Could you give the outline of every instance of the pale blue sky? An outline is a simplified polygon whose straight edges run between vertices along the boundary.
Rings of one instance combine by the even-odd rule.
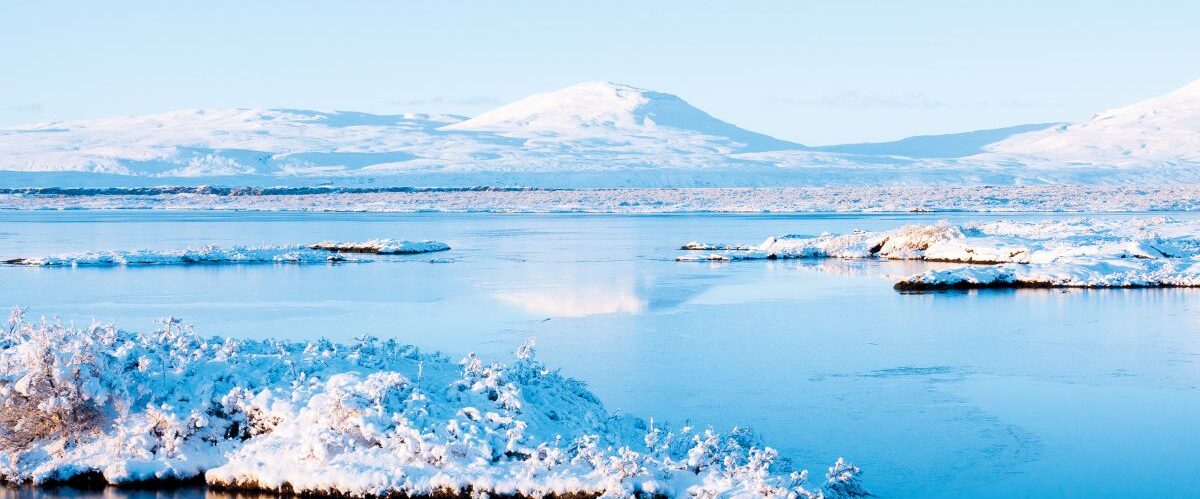
[[[438,111],[472,115],[521,96],[588,80],[608,80],[673,93],[718,117],[753,130],[814,145],[958,131],[1035,122],[1086,119],[1093,112],[1168,91],[1200,77],[1200,3],[1177,1],[1007,1],[653,2],[470,2],[448,1],[380,2],[4,2],[0,11],[0,125],[207,107],[289,107],[377,112]]]

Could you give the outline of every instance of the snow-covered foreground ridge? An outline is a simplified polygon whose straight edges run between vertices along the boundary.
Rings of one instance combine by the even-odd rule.
[[[860,231],[839,235],[771,237],[759,245],[733,246],[690,243],[682,249],[739,248],[731,251],[677,257],[679,261],[824,258],[921,260],[975,264],[943,270],[933,270],[900,279],[894,284],[897,289],[975,288],[990,287],[1200,287],[1200,222],[1155,217],[1150,219],[1108,220],[1079,219],[1064,221],[1018,222],[1005,221],[962,225],[954,225],[944,221],[931,225],[910,225],[887,231],[872,232]]]
[[[611,415],[582,384],[536,362],[531,342],[517,350],[515,363],[486,363],[472,354],[459,361],[391,341],[365,337],[352,344],[238,340],[199,336],[170,318],[152,333],[134,333],[99,324],[79,329],[47,321],[28,323],[16,309],[0,334],[0,477],[9,484],[43,484],[85,476],[117,484],[202,477],[211,485],[282,492],[361,496],[490,493],[540,497],[552,494],[688,497],[850,497],[864,495],[856,467],[839,460],[820,483],[806,486],[806,473],[788,471],[787,462],[749,431],[736,429],[724,435],[688,427],[673,431],[633,417]]]
[[[1123,108],[1102,112],[1088,123],[1029,125],[938,136],[920,136],[889,143],[810,147],[745,130],[710,115],[673,95],[614,83],[588,82],[521,99],[473,118],[445,115],[407,114],[385,115],[288,109],[230,109],[173,111],[161,114],[35,124],[0,129],[0,185],[15,187],[38,185],[145,185],[145,178],[212,179],[231,185],[342,183],[371,182],[377,185],[591,187],[707,187],[954,184],[997,185],[1053,183],[1144,183],[1199,182],[1200,84],[1198,80],[1176,91]]]
[[[362,242],[347,242],[325,241],[307,246],[246,246],[222,247],[213,245],[177,250],[123,250],[68,253],[39,257],[16,258],[0,261],[1,264],[51,267],[173,265],[287,263],[297,264],[320,263],[365,262],[370,260],[347,256],[342,253],[405,254],[417,254],[450,250],[449,245],[436,241],[413,241],[390,239],[373,239]]]

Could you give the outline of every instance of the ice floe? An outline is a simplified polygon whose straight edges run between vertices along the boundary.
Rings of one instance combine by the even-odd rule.
[[[362,242],[324,241],[308,246],[312,249],[349,253],[394,254],[415,254],[445,251],[450,249],[449,245],[443,242],[427,240],[417,241],[390,239],[372,239]]]
[[[610,413],[584,385],[535,361],[532,341],[518,349],[512,364],[488,363],[471,353],[460,361],[389,340],[363,338],[352,344],[227,339],[200,336],[174,319],[165,319],[154,333],[127,332],[106,324],[74,329],[52,321],[27,322],[17,309],[0,329],[0,479],[10,484],[43,484],[86,476],[117,484],[202,477],[212,486],[295,493],[341,494],[350,496],[456,494],[653,496],[746,497],[851,497],[865,495],[857,468],[839,459],[823,478],[808,485],[806,472],[791,471],[787,461],[744,428],[719,435],[710,429],[676,428]]]
[[[892,230],[872,232],[860,231],[838,235],[772,237],[760,244],[740,250],[677,257],[678,261],[819,258],[918,260],[975,264],[956,268],[931,270],[898,280],[894,286],[899,289],[923,289],[989,287],[1157,287],[1200,286],[1200,222],[1156,217],[1145,219],[1107,220],[1079,219],[1060,221],[1017,222],[1009,221],[956,225],[944,221],[930,225],[909,225]]]

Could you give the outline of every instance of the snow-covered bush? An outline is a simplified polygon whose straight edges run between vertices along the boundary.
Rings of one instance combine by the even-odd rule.
[[[201,337],[175,319],[165,319],[154,333],[139,334],[104,325],[76,328],[49,321],[27,322],[17,310],[0,337],[0,477],[5,482],[38,484],[96,472],[112,483],[203,477],[213,486],[299,493],[328,493],[352,495],[459,493],[541,496],[556,494],[724,497],[731,496],[812,497],[864,495],[857,468],[839,461],[824,484],[809,489],[806,472],[791,472],[790,464],[748,430],[736,429],[726,434],[684,426],[676,431],[632,417],[610,415],[582,383],[565,377],[537,361],[532,341],[519,348],[513,364],[488,363],[471,353],[459,362],[389,340],[361,337],[356,343],[260,341]]]

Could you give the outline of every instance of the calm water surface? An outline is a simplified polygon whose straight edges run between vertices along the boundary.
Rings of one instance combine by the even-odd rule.
[[[888,279],[928,268],[920,262],[766,261],[720,264],[675,262],[676,248],[686,241],[757,242],[770,235],[892,228],[903,223],[1004,218],[1039,219],[1046,215],[911,215],[665,216],[119,212],[0,212],[0,259],[99,249],[174,248],[207,244],[289,244],[388,237],[443,240],[455,249],[430,256],[382,257],[366,264],[84,268],[0,268],[0,305],[29,305],[33,312],[85,323],[95,318],[131,329],[150,329],[156,316],[180,316],[204,335],[347,339],[364,333],[388,337],[457,355],[471,351],[502,360],[526,338],[536,336],[541,360],[587,382],[611,410],[682,423],[753,426],[783,453],[818,474],[840,455],[864,467],[869,488],[883,497],[1058,497],[1123,496],[1188,497],[1200,492],[1200,430],[1194,422],[1200,406],[1200,290],[1034,290],[899,294]],[[203,496],[203,491],[180,491],[171,497]]]

